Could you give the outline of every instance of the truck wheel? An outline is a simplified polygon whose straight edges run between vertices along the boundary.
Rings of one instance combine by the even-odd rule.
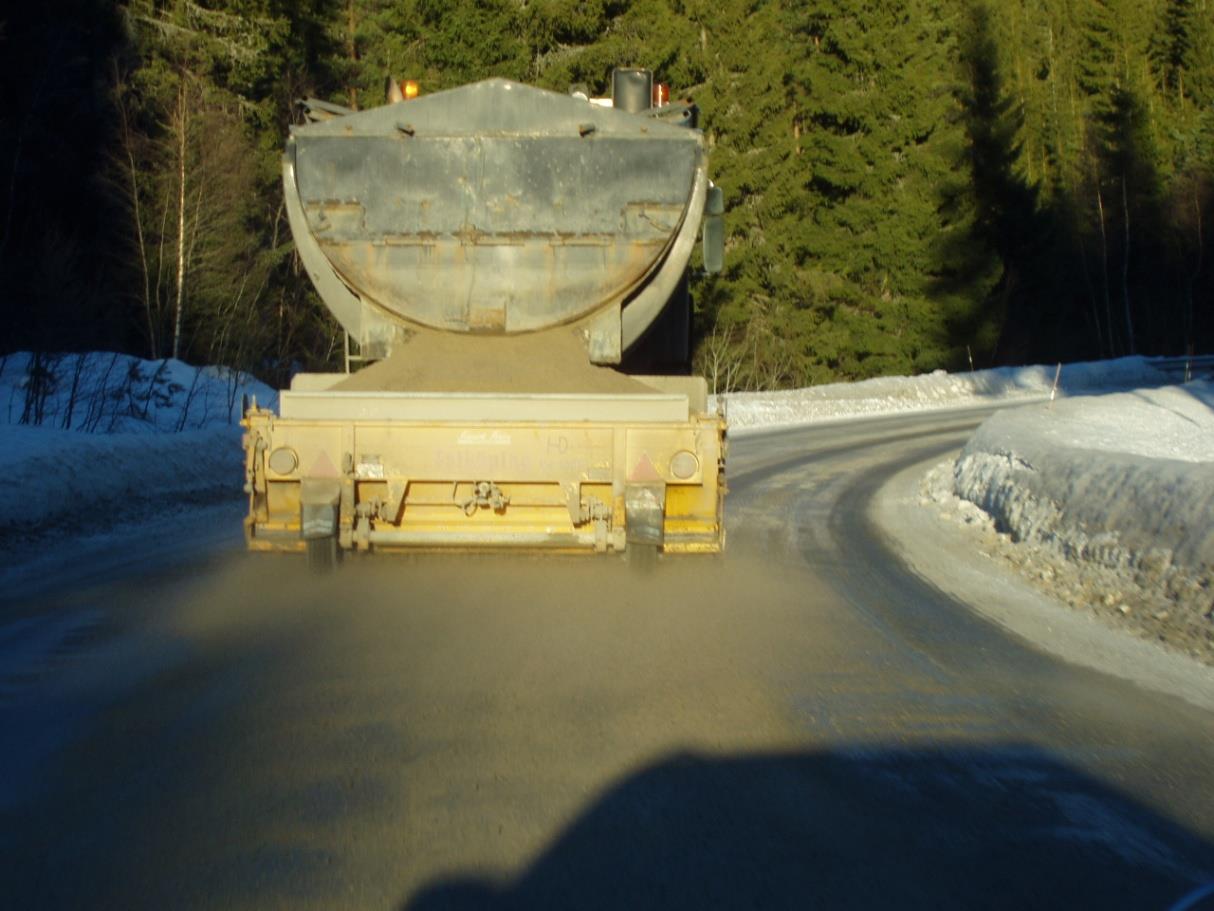
[[[336,568],[338,561],[338,547],[336,537],[331,536],[316,538],[307,539],[307,563],[309,571],[316,574],[326,574],[331,572]]]

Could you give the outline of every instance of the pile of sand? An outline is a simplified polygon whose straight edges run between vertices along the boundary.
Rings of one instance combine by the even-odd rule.
[[[394,350],[390,357],[363,369],[332,387],[336,391],[464,392],[483,393],[548,393],[651,394],[653,389],[615,370],[590,364],[584,342],[572,329],[565,328],[513,336],[481,336],[431,331],[417,332]]]

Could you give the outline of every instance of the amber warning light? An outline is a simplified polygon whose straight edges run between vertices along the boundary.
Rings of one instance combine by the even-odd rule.
[[[670,103],[670,88],[669,84],[663,83],[655,83],[653,86],[652,99],[652,107],[664,107]]]
[[[401,85],[402,93],[405,100],[410,100],[420,96],[420,84],[415,80],[405,80]]]

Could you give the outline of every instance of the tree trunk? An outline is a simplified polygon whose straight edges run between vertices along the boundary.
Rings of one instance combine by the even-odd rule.
[[[352,71],[358,60],[357,45],[355,40],[356,20],[355,0],[347,0],[347,40],[346,44],[347,56],[352,66]],[[358,110],[357,87],[351,82],[348,86],[348,97],[350,109]]]
[[[1122,260],[1122,284],[1124,315],[1126,327],[1128,346],[1128,352],[1131,356],[1136,353],[1134,325],[1132,320],[1130,295],[1128,279],[1128,269],[1131,245],[1130,218],[1128,200],[1127,182],[1123,173],[1121,180],[1124,227],[1124,246]]]
[[[1196,248],[1196,261],[1188,282],[1186,290],[1184,329],[1186,351],[1194,351],[1195,335],[1194,293],[1203,269],[1204,228],[1203,223],[1201,199],[1200,194],[1195,194],[1193,200],[1195,214]]]
[[[121,117],[122,143],[130,179],[130,188],[133,216],[143,281],[143,290],[145,317],[147,325],[149,348],[149,357],[154,360],[158,358],[157,336],[153,314],[150,275],[145,235],[142,223],[142,211],[138,181],[139,172],[134,156],[133,143],[125,103],[120,101],[119,108]]]
[[[1092,282],[1083,231],[1076,227],[1075,232],[1080,259],[1081,271],[1090,307],[1095,333],[1097,337],[1097,350],[1102,358],[1107,355],[1111,356],[1111,351],[1106,351],[1106,342],[1105,331],[1101,322],[1098,304]]]
[[[178,359],[180,352],[185,275],[186,249],[185,224],[186,189],[187,164],[186,160],[187,144],[187,111],[184,76],[182,78],[178,95],[178,116],[177,120],[178,132],[178,228],[176,266],[176,293],[174,327],[172,343],[172,358]]]
[[[57,40],[54,45],[53,52],[49,59],[41,68],[26,110],[16,131],[11,168],[9,176],[3,226],[0,230],[0,255],[5,252],[11,238],[13,217],[16,204],[16,193],[25,140],[32,120],[39,111],[48,74],[58,57],[58,52],[62,45],[62,40]]]
[[[1108,253],[1106,227],[1106,218],[1101,189],[1097,178],[1096,187],[1096,197],[1098,209],[1101,243],[1102,281],[1102,287],[1106,321],[1109,338],[1109,351],[1111,356],[1116,356],[1117,352],[1112,329],[1111,304],[1109,289],[1108,258]]]
[[[21,156],[29,118],[27,114],[16,133],[11,170],[8,183],[6,204],[3,225],[0,229],[0,254],[6,250],[11,233],[12,219],[15,206],[16,192]]]

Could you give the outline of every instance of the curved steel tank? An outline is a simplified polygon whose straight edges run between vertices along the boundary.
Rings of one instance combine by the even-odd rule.
[[[703,134],[643,112],[630,113],[498,78],[293,128],[283,161],[288,216],[300,255],[323,300],[366,354],[382,358],[411,329],[427,328],[460,333],[513,334],[581,326],[591,362],[616,364],[660,314],[684,275],[703,213],[708,184]]]

